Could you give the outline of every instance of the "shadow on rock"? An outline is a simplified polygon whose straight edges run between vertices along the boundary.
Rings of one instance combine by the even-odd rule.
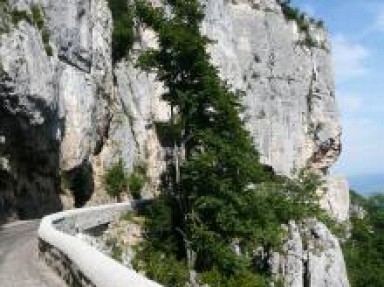
[[[94,185],[93,172],[92,165],[88,161],[84,161],[81,165],[69,171],[63,172],[63,176],[62,180],[65,180],[67,186],[71,191],[74,198],[75,204],[74,202],[76,208],[83,207],[91,198],[94,191]]]

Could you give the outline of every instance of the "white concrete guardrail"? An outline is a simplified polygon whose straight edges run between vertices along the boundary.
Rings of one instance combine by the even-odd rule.
[[[77,209],[65,211],[47,216],[42,219],[38,232],[40,256],[64,279],[69,286],[86,286],[109,287],[161,287],[161,285],[150,280],[132,270],[127,268],[75,236],[74,235],[79,232],[109,223],[116,215],[133,209],[133,205],[130,203],[115,204]]]

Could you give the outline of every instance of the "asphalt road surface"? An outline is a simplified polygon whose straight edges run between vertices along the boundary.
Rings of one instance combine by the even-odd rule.
[[[39,225],[39,221],[24,221],[0,226],[0,287],[65,287],[66,285],[56,274],[47,267],[43,261],[38,258],[37,235],[37,230]]]

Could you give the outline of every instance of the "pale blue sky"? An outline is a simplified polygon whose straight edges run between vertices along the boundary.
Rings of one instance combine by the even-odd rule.
[[[342,119],[344,132],[343,139],[343,153],[335,169],[335,173],[348,175],[374,173],[384,173],[384,73],[384,0],[293,0],[294,4],[315,17],[323,19],[332,39],[333,51],[333,57],[337,87],[336,92]]]

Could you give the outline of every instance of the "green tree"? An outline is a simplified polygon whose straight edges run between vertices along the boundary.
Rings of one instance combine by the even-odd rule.
[[[167,128],[172,152],[172,159],[164,176],[162,195],[144,208],[144,212],[149,219],[147,223],[147,242],[142,255],[159,252],[172,255],[177,260],[185,261],[187,268],[203,274],[207,272],[211,281],[213,276],[210,272],[215,272],[221,276],[220,282],[240,282],[243,273],[248,278],[257,271],[252,264],[253,254],[257,247],[262,246],[268,253],[280,243],[282,235],[281,225],[291,219],[299,219],[318,209],[313,194],[317,187],[315,181],[304,175],[295,181],[275,176],[273,171],[259,163],[259,155],[240,115],[243,111],[240,92],[232,92],[229,86],[220,80],[218,71],[212,64],[207,48],[211,41],[200,33],[200,26],[204,16],[203,7],[198,0],[168,0],[164,1],[170,10],[151,6],[147,1],[137,0],[135,9],[140,23],[156,32],[158,37],[159,48],[146,51],[139,59],[139,66],[146,71],[156,73],[158,80],[164,83],[167,92],[162,95],[171,108],[171,119],[162,129]],[[262,279],[250,283],[249,286],[261,286]]]
[[[133,171],[129,176],[127,182],[130,193],[134,199],[141,199],[141,193],[147,181],[147,174],[146,169],[142,166],[136,166]]]
[[[125,172],[123,164],[123,163],[120,159],[120,161],[107,170],[105,175],[104,176],[104,184],[106,191],[109,196],[114,197],[119,201],[121,200],[121,194],[127,190],[128,184],[128,179]]]
[[[204,16],[202,7],[199,1],[166,1],[172,9],[172,17],[168,18],[162,9],[152,7],[144,1],[137,1],[136,10],[141,21],[157,32],[159,39],[159,49],[149,51],[140,57],[140,66],[148,71],[156,71],[159,80],[163,82],[168,90],[162,97],[171,105],[172,113],[170,128],[174,131],[173,148],[173,161],[169,169],[169,187],[167,191],[174,201],[178,229],[180,243],[183,247],[179,255],[187,257],[189,266],[201,269],[206,268],[204,260],[213,257],[218,248],[206,245],[212,254],[207,256],[207,250],[200,250],[202,246],[201,241],[207,241],[218,243],[214,238],[223,236],[226,231],[226,242],[222,242],[220,252],[225,251],[232,259],[236,257],[226,244],[238,233],[228,226],[235,226],[227,221],[235,217],[240,194],[252,183],[259,183],[268,176],[259,163],[259,158],[248,132],[244,128],[239,115],[242,110],[239,95],[230,91],[228,86],[221,82],[217,70],[210,62],[210,57],[206,50],[209,40],[200,34],[200,24]],[[212,212],[216,212],[218,221],[212,222]],[[197,258],[195,259],[192,253],[196,253]],[[210,233],[214,227],[215,234]],[[232,272],[237,268],[230,268]]]
[[[128,55],[134,41],[134,35],[133,9],[131,5],[128,5],[128,0],[108,0],[109,7],[111,11],[112,15],[113,22],[112,43],[112,58],[115,63]]]

